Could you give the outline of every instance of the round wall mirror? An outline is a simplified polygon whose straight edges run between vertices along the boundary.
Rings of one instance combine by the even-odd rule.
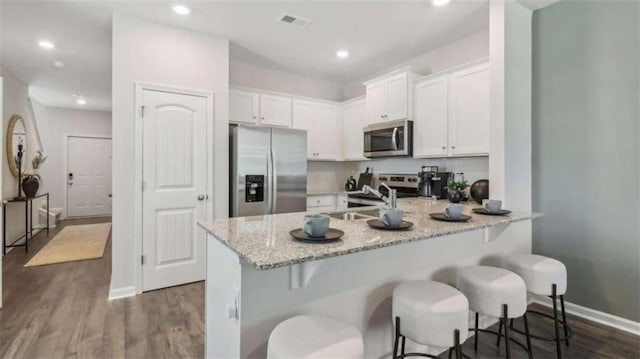
[[[23,174],[25,172],[27,159],[26,155],[27,149],[27,144],[26,127],[23,118],[18,115],[13,115],[10,120],[8,125],[6,143],[6,152],[10,171],[14,177],[18,177],[18,165],[21,163],[21,170]],[[21,149],[22,153],[21,161],[18,156]]]

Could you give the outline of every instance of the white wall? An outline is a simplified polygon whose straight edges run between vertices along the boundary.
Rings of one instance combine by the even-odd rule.
[[[66,203],[65,192],[67,180],[67,172],[65,159],[67,135],[95,137],[111,137],[111,112],[64,109],[44,106],[36,100],[32,98],[32,104],[35,120],[38,126],[43,150],[48,158],[41,168],[40,173],[43,179],[41,191],[50,193],[50,208],[63,208],[62,215],[66,215]]]
[[[288,72],[274,70],[243,63],[231,62],[229,76],[230,84],[240,86],[259,89],[293,94],[335,101],[342,101],[342,83],[303,76]]]
[[[0,74],[3,78],[3,87],[2,136],[3,142],[6,138],[7,126],[12,115],[17,114],[21,116],[24,120],[27,133],[27,152],[24,158],[26,161],[26,171],[31,173],[32,169],[31,160],[39,148],[38,140],[30,108],[29,102],[28,87],[19,79],[5,68],[0,65]],[[7,241],[10,242],[24,234],[24,206],[18,202],[7,207]],[[6,148],[2,145],[2,155],[0,160],[2,163],[2,199],[9,199],[17,196],[17,190],[18,180],[11,173],[8,166]],[[39,225],[38,215],[34,217],[34,228]],[[38,201],[34,201],[34,208],[38,207]]]
[[[134,233],[135,214],[132,200],[137,193],[134,176],[135,170],[133,158],[135,148],[134,129],[135,112],[134,105],[134,86],[136,81],[160,84],[176,87],[204,90],[214,94],[213,186],[214,216],[223,217],[228,216],[228,129],[229,41],[213,38],[206,35],[142,21],[114,13],[113,24],[113,74],[112,88],[113,94],[113,232],[113,259],[111,285],[111,294],[132,295],[135,288],[140,259],[135,257],[136,241],[142,241]]]
[[[482,58],[489,56],[489,35],[488,30],[483,30],[464,38],[436,49],[427,52],[421,55],[389,68],[380,71],[365,78],[345,85],[343,91],[343,99],[348,99],[360,96],[365,94],[365,88],[362,84],[365,80],[370,79],[402,67],[408,66],[412,66],[415,72],[425,75],[438,72]]]

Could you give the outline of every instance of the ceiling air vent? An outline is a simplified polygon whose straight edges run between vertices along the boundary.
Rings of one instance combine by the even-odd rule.
[[[282,14],[278,19],[278,21],[294,25],[300,28],[306,28],[313,21],[306,19],[294,15],[288,14]]]

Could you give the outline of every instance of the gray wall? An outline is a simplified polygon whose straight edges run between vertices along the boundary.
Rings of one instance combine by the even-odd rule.
[[[545,217],[534,222],[533,252],[557,258],[567,265],[569,278],[567,300],[573,303],[640,322],[640,263],[639,124],[640,4],[635,1],[597,1],[571,2],[563,1],[534,12],[533,22],[533,210],[544,212]]]

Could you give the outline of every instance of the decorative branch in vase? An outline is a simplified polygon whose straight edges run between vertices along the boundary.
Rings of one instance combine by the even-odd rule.
[[[44,151],[38,150],[36,154],[32,160],[32,167],[35,173],[37,174],[41,165],[45,162],[48,157],[44,155]]]

